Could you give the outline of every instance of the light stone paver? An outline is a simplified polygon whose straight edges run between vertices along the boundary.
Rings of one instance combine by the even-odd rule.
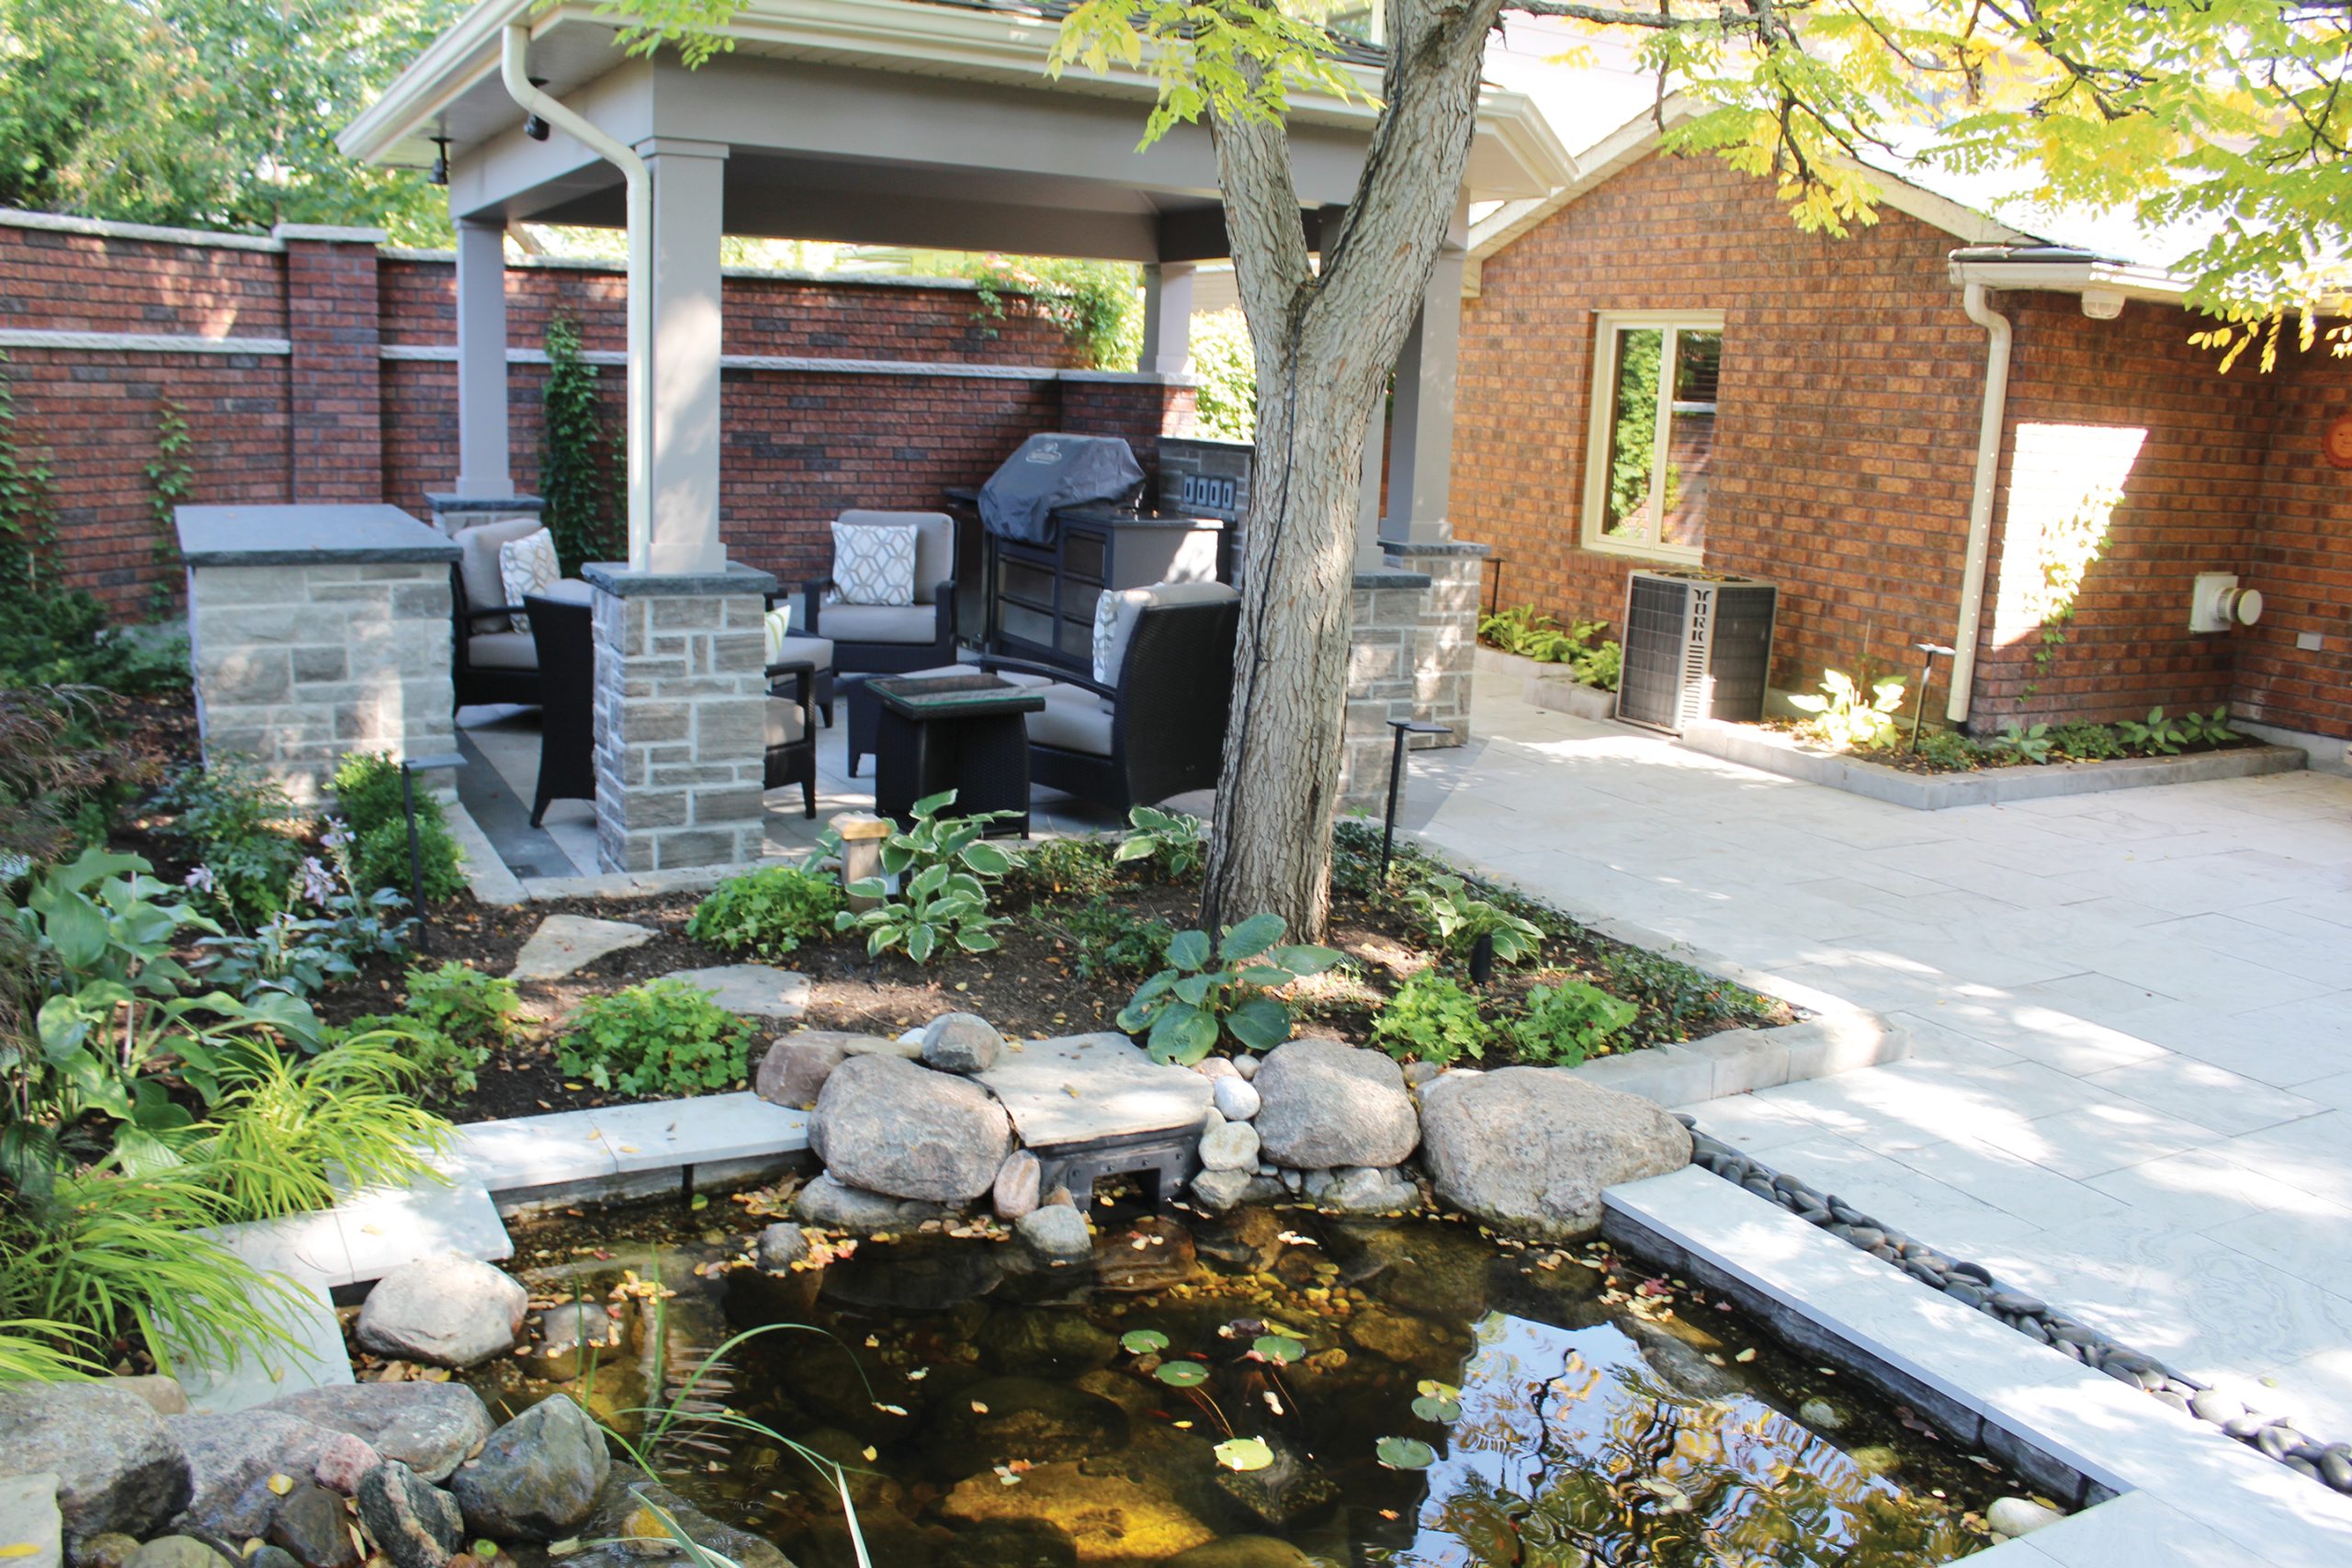
[[[546,918],[519,952],[509,976],[520,983],[561,978],[611,953],[638,946],[652,940],[653,931],[639,924],[558,913]]]
[[[1572,911],[1613,917],[1886,1014],[1911,1037],[1909,1060],[1690,1107],[1716,1136],[1841,1194],[1936,1245],[1975,1256],[2090,1321],[2332,1440],[2352,1437],[2352,779],[2313,773],[1920,813],[1718,762],[1641,731],[1530,708],[1482,685],[1469,748],[1414,754],[1400,822],[1449,853],[1498,873]]]
[[[1213,1097],[1210,1080],[1188,1069],[1158,1065],[1122,1034],[1100,1032],[1035,1041],[1011,1043],[994,1066],[977,1078],[1005,1104],[1024,1146],[1039,1150],[1198,1125]]]
[[[811,990],[806,975],[756,964],[736,964],[673,972],[662,978],[677,980],[712,994],[712,999],[719,1008],[741,1016],[786,1021],[797,1019],[805,1010]]]

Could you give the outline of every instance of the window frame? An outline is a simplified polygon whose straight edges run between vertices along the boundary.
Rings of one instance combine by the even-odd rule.
[[[1668,459],[1673,383],[1680,331],[1726,333],[1722,311],[1668,310],[1628,310],[1596,311],[1581,537],[1582,547],[1593,551],[1685,564],[1702,563],[1705,548],[1656,541],[1629,540],[1608,536],[1605,517],[1615,384],[1619,367],[1619,346],[1623,329],[1661,328],[1667,333],[1660,367],[1659,426],[1654,449],[1657,465]]]

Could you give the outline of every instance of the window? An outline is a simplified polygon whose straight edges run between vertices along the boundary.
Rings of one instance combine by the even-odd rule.
[[[1599,317],[1584,522],[1584,544],[1591,549],[1695,562],[1702,557],[1724,327],[1720,315],[1621,312]]]

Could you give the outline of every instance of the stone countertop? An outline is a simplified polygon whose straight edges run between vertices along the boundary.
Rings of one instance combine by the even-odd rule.
[[[1238,525],[1234,520],[1212,515],[1125,508],[1100,502],[1076,503],[1053,509],[1050,514],[1054,519],[1131,528],[1194,528],[1234,529]],[[948,486],[942,492],[951,504],[976,508],[980,490],[972,486]]]
[[[181,557],[188,567],[259,567],[315,564],[455,562],[459,547],[432,526],[390,504],[294,503],[290,504],[183,506],[175,509],[175,518]]]

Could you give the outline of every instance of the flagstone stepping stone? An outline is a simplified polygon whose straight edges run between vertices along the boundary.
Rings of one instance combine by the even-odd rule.
[[[1121,1033],[1100,1032],[1009,1044],[998,1061],[977,1078],[1003,1103],[1024,1146],[1042,1152],[1062,1145],[1178,1131],[1196,1134],[1214,1093],[1211,1080],[1186,1068],[1159,1066]]]
[[[641,945],[654,938],[654,931],[640,925],[568,914],[548,915],[522,947],[509,974],[516,982],[542,982],[560,978],[614,953]]]
[[[733,1014],[781,1021],[797,1020],[805,1010],[811,993],[808,977],[798,973],[755,964],[738,964],[673,972],[663,976],[710,993],[716,1005]]]

